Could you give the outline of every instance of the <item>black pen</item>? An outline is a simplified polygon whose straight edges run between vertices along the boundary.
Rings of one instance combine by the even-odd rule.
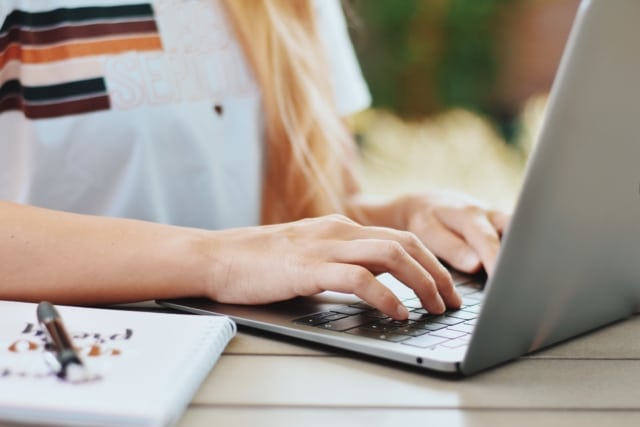
[[[55,357],[57,364],[57,376],[71,382],[84,382],[94,379],[94,376],[90,375],[82,360],[74,348],[73,343],[66,330],[59,314],[54,306],[50,302],[43,301],[38,304],[37,309],[37,318],[48,338],[55,348]]]

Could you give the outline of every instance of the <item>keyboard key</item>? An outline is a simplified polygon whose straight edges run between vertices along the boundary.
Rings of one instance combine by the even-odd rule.
[[[390,332],[394,331],[398,327],[385,324],[379,322],[375,322],[365,325],[363,325],[362,328],[378,332]],[[369,319],[370,321],[374,319]]]
[[[433,347],[444,342],[448,341],[448,339],[429,335],[423,335],[418,337],[412,338],[408,340],[402,341],[402,344],[423,348]]]
[[[434,331],[448,327],[447,326],[447,325],[440,323],[435,322],[419,323],[416,322],[410,326],[413,329],[417,329],[429,331]]]
[[[325,318],[329,316],[336,314],[332,312],[321,312],[317,313],[311,315],[299,318],[294,320],[295,323],[304,324],[312,326],[315,326],[319,324],[328,322],[330,320]]]
[[[448,329],[452,330],[466,333],[470,333],[474,330],[475,326],[463,323],[459,324],[448,327]]]
[[[463,303],[461,307],[464,308],[466,308],[474,306],[477,306],[482,303],[481,302],[480,300],[464,297],[463,298]]]
[[[322,318],[322,320],[325,320],[330,321],[342,319],[348,317],[346,314],[343,314],[331,312],[332,313]]]
[[[365,310],[373,310],[376,308],[363,301],[360,301],[360,302],[352,304],[349,305],[349,307],[357,308]]]
[[[465,335],[466,335],[466,333],[449,329],[450,328],[445,328],[447,329],[443,329],[436,331],[430,332],[429,335],[439,337],[451,339],[459,338]]]
[[[372,311],[367,311],[363,313],[364,315],[368,317],[384,319],[389,318],[389,316],[382,312],[378,310],[370,310]]]
[[[364,325],[371,322],[373,319],[359,315],[354,315],[356,316],[344,317],[344,318],[316,325],[315,326],[326,329],[338,331],[344,331]]]
[[[429,332],[428,330],[424,329],[417,329],[410,327],[400,327],[393,332],[396,333],[415,337],[423,335]]]
[[[408,319],[410,320],[395,320],[391,318],[386,318],[388,319],[384,319],[376,321],[376,324],[385,325],[387,325],[393,327],[399,327],[408,326],[414,323],[415,323],[415,321]]]
[[[411,337],[406,335],[395,333],[387,333],[382,335],[378,338],[380,339],[391,342],[402,342],[411,338]]]
[[[463,310],[468,312],[476,314],[476,318],[479,313],[480,313],[482,306],[478,304],[479,305],[466,306],[462,307]]]
[[[484,299],[484,292],[476,292],[468,294],[465,295],[465,299],[470,300],[474,300],[480,302],[482,302]]]
[[[429,314],[428,315],[426,311],[424,312],[413,311],[409,312],[409,319],[415,321],[427,321],[434,317],[433,315]]]
[[[456,289],[460,295],[464,296],[470,294],[478,292],[478,290],[476,287],[468,286],[457,286]]]
[[[411,339],[411,337],[405,335],[375,331],[370,329],[362,328],[354,328],[345,332],[348,334],[376,339],[393,342],[402,342]]]
[[[402,302],[409,310],[416,309],[420,309],[422,308],[422,304],[418,298],[410,298],[412,299],[403,300]]]
[[[456,317],[451,317],[447,315],[440,315],[442,316],[437,316],[430,319],[432,321],[448,325],[452,325],[456,324],[461,323],[465,320],[464,319],[454,318]]]
[[[469,320],[477,318],[477,313],[473,313],[465,310],[457,310],[459,311],[454,311],[447,313],[447,316],[456,318],[458,319]]]
[[[337,313],[348,315],[354,315],[362,313],[369,309],[366,309],[354,307],[343,305],[338,305],[330,308],[330,311]]]

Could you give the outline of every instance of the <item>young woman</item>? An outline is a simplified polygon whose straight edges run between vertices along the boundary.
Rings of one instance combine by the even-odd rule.
[[[406,318],[407,310],[374,276],[389,271],[413,289],[428,310],[438,313],[461,302],[439,257],[462,271],[492,270],[508,216],[462,196],[451,194],[413,194],[374,204],[361,196],[354,176],[355,146],[341,118],[365,107],[370,99],[353,54],[338,0],[135,0],[0,0],[0,177],[0,298],[79,304],[99,304],[187,296],[204,296],[223,302],[258,304],[331,290],[355,294],[397,319]]]

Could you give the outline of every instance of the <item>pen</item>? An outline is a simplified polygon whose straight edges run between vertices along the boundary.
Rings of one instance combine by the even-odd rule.
[[[95,378],[89,373],[82,360],[74,348],[72,341],[65,329],[62,319],[55,307],[47,301],[43,301],[38,304],[37,309],[37,318],[48,338],[55,348],[55,357],[57,364],[57,376],[71,382],[84,382]]]

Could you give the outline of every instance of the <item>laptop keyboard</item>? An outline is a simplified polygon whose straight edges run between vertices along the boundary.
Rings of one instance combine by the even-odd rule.
[[[460,309],[447,311],[441,315],[430,314],[422,306],[418,298],[410,298],[402,301],[409,311],[409,319],[402,321],[394,320],[365,302],[360,302],[349,305],[340,305],[332,306],[329,310],[308,315],[294,320],[296,323],[334,331],[422,348],[432,348],[438,346],[450,348],[458,348],[468,345],[484,296],[481,285],[474,283],[467,283],[456,286],[463,299],[463,303]]]

